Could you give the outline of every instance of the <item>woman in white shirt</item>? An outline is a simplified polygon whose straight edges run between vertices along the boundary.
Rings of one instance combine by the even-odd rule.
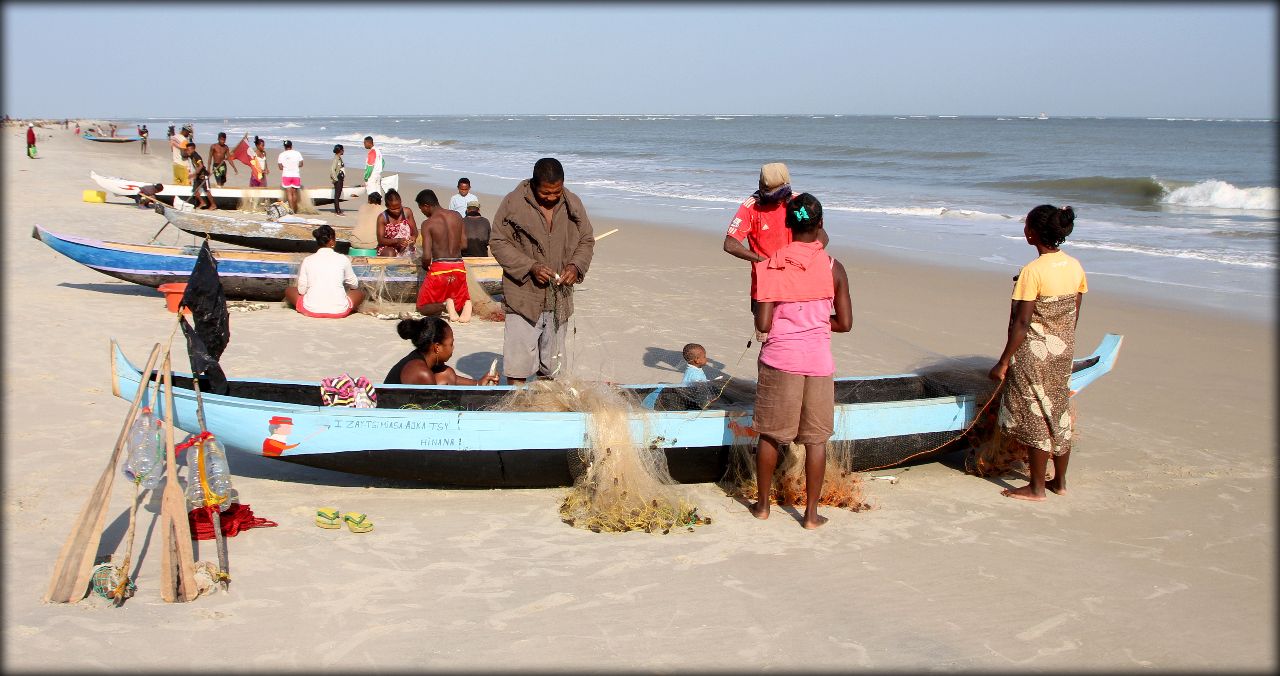
[[[343,318],[356,310],[365,298],[364,292],[359,289],[359,281],[354,272],[349,257],[335,252],[336,234],[333,228],[327,224],[317,227],[312,234],[321,248],[303,260],[299,270],[297,287],[291,286],[285,290],[285,302],[304,316],[322,318]]]
[[[297,213],[301,186],[301,168],[304,164],[302,154],[294,149],[290,139],[283,142],[284,151],[278,157],[278,165],[281,171],[281,184],[286,193],[290,208],[293,213]]]

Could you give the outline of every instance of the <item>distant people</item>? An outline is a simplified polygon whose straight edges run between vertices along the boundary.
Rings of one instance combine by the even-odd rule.
[[[450,200],[449,208],[458,213],[460,217],[466,217],[466,205],[471,188],[471,184],[468,178],[464,177],[458,180],[457,185],[457,194],[453,195]]]
[[[591,224],[581,200],[564,186],[564,169],[556,158],[542,158],[535,163],[532,177],[523,181],[503,199],[495,214],[489,244],[493,256],[503,268],[502,287],[506,314],[504,330],[503,369],[509,383],[522,383],[533,377],[553,377],[563,363],[566,328],[573,311],[572,286],[582,280],[592,260],[594,240]]]
[[[231,148],[226,144],[227,133],[219,132],[216,143],[211,145],[209,150],[210,156],[209,160],[214,180],[220,188],[226,183],[228,164],[238,175],[238,169],[230,162]]]
[[[340,205],[345,175],[345,165],[343,160],[344,146],[340,144],[336,144],[333,149],[334,156],[330,168],[329,176],[334,188],[333,198],[335,215],[344,215]]]
[[[189,173],[192,183],[192,203],[199,209],[216,210],[217,208],[211,195],[210,176],[210,170],[196,150],[194,143],[188,143],[186,147],[187,159],[189,166]],[[203,207],[199,206],[203,203]]]
[[[186,157],[183,150],[186,146],[187,140],[183,134],[179,133],[170,134],[170,143],[173,166],[174,184],[186,186],[191,184],[187,161]]]
[[[156,197],[163,189],[163,185],[159,183],[141,186],[134,197],[136,203],[139,208],[149,208],[157,202]]]
[[[141,140],[141,154],[149,154],[149,149],[148,145],[149,137],[149,131],[146,125],[144,124],[138,128],[138,134]]]
[[[754,263],[767,259],[779,249],[792,241],[791,231],[786,226],[786,204],[792,193],[788,167],[782,163],[769,163],[761,167],[757,191],[742,202],[728,228],[723,247],[725,252],[743,260]],[[756,288],[756,269],[752,266],[750,294],[754,297]],[[825,229],[820,229],[820,241],[824,246],[829,242]],[[757,302],[751,300],[752,312]]]
[[[708,362],[706,351],[702,345],[695,343],[689,343],[682,348],[682,355],[687,365],[683,377],[682,384],[688,384],[698,382],[704,382],[708,380],[703,368]]]
[[[109,133],[112,138],[116,137],[117,129],[117,125],[114,123],[109,123]]]
[[[466,237],[466,244],[462,252],[463,257],[483,257],[488,256],[488,242],[491,231],[491,225],[489,220],[480,214],[480,204],[478,198],[474,195],[469,195],[465,216],[463,220],[464,230]]]
[[[385,164],[382,151],[375,147],[373,136],[366,136],[363,141],[364,147],[367,151],[364,176],[367,193],[377,192],[382,194],[381,178]]]
[[[366,203],[360,206],[356,215],[356,222],[349,241],[351,249],[376,250],[379,245],[377,234],[377,226],[379,217],[383,212],[381,195],[376,193],[366,195]]]
[[[336,234],[333,228],[327,224],[316,227],[312,234],[319,246],[317,252],[304,258],[300,266],[296,286],[287,287],[285,294],[285,302],[305,316],[317,318],[341,318],[349,315],[358,308],[365,298],[364,292],[359,289],[359,281],[355,274],[349,257],[335,252]]]
[[[250,163],[251,170],[250,187],[266,187],[269,168],[265,146],[265,140],[255,135],[254,140],[254,147],[250,155],[251,160]]]
[[[1014,282],[1006,346],[989,375],[992,380],[1004,382],[998,420],[1004,434],[1028,452],[1030,484],[1019,488],[1002,490],[1002,495],[1021,500],[1044,501],[1045,489],[1064,496],[1073,429],[1069,408],[1069,387],[1077,323],[1088,280],[1079,261],[1058,249],[1073,230],[1074,210],[1068,206],[1060,209],[1048,204],[1035,207],[1026,215],[1023,233],[1026,242],[1037,250],[1038,258],[1022,268]],[[1053,456],[1054,478],[1046,483],[1045,477],[1049,456]]]
[[[392,366],[384,379],[384,384],[447,385],[495,385],[499,382],[497,374],[486,374],[479,381],[457,374],[455,370],[447,365],[447,361],[452,358],[454,347],[454,335],[450,326],[441,317],[426,317],[418,319],[401,319],[397,325],[397,335],[413,344],[414,350]]]
[[[301,169],[304,163],[302,154],[294,149],[291,140],[284,140],[283,145],[284,151],[280,153],[277,159],[278,166],[281,171],[281,185],[285,192],[292,213],[297,213],[299,204],[301,187]]]
[[[403,256],[413,256],[417,236],[417,230],[411,210],[403,208],[399,192],[392,188],[385,195],[385,209],[376,221],[376,229],[378,244],[378,256],[386,257]]]
[[[76,136],[81,136],[81,127],[78,119],[75,124],[74,132]],[[170,136],[172,136],[172,126],[170,129]]]
[[[422,265],[426,270],[416,302],[417,312],[431,317],[445,311],[450,321],[469,322],[472,314],[472,303],[468,289],[466,268],[460,254],[465,236],[462,218],[453,211],[442,207],[433,190],[425,189],[418,193],[416,201],[424,218],[421,226],[422,242]]]
[[[36,144],[36,134],[34,130],[33,123],[28,123],[26,134],[27,154],[30,159],[35,159],[37,153]]]
[[[848,332],[853,324],[847,275],[843,265],[828,256],[820,239],[823,222],[821,202],[806,192],[786,202],[785,227],[791,231],[793,240],[753,266],[756,272],[755,330],[768,335],[759,351],[756,401],[753,412],[753,427],[759,435],[756,458],[757,500],[749,509],[759,519],[769,518],[771,493],[779,447],[794,442],[805,446],[806,507],[801,524],[807,529],[817,528],[828,520],[817,513],[826,466],[826,445],[834,430],[834,363],[831,345],[831,332]]]

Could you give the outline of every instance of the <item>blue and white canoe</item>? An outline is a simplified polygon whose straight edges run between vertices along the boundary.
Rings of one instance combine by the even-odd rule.
[[[355,474],[458,487],[545,487],[571,484],[575,452],[588,443],[588,415],[574,412],[515,412],[490,410],[511,387],[377,385],[378,408],[366,409],[322,406],[319,383],[273,380],[230,380],[228,395],[202,394],[207,427],[230,451]],[[942,391],[936,378],[910,375],[836,378],[836,428],[831,442],[854,441],[854,470],[858,471],[932,459],[951,448],[984,405],[972,394]],[[647,410],[633,418],[631,428],[636,442],[664,448],[673,478],[685,483],[719,481],[727,467],[732,446],[754,444],[751,427],[754,383],[727,391],[712,407],[702,410],[708,392],[696,385],[623,385]],[[1123,337],[1108,333],[1090,358],[1077,360],[1070,384],[1073,394],[1113,368]],[[175,426],[191,433],[199,432],[191,375],[174,374]],[[112,385],[115,396],[131,401],[143,376],[112,340]]]
[[[32,236],[72,260],[112,277],[154,288],[162,284],[186,282],[195,264],[199,246],[176,247],[119,243],[53,233],[36,224]],[[304,254],[225,249],[214,249],[214,253],[225,296],[230,299],[278,301],[283,299],[285,290],[296,278]],[[393,302],[415,303],[421,280],[421,272],[416,261],[389,257],[351,257],[353,270],[363,284],[381,288],[382,297]],[[492,257],[463,259],[469,270],[485,290],[492,294],[500,293],[501,268]]]
[[[284,190],[280,187],[219,187],[215,185],[210,190],[210,194],[219,208],[236,209],[244,202],[267,202],[282,201],[286,199]],[[101,175],[91,171],[89,177],[105,191],[115,196],[130,197],[137,195],[140,188],[157,183],[157,181],[140,181]],[[161,183],[162,188],[155,196],[157,200],[172,205],[176,199],[187,200],[192,196],[192,186]],[[301,197],[317,205],[332,204],[334,195],[332,185],[327,186],[303,187],[300,192]],[[344,186],[340,197],[344,200],[362,203],[366,201],[366,186]],[[382,192],[398,187],[398,175],[393,174],[381,177]]]
[[[118,143],[136,142],[142,140],[142,136],[112,137],[105,137],[94,135],[89,133],[85,133],[81,136],[86,140],[99,142]]]

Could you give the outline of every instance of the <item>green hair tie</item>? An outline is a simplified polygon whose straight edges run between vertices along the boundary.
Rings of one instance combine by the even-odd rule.
[[[805,207],[801,207],[801,208],[793,212],[798,222],[799,221],[804,221],[809,219],[809,215]]]

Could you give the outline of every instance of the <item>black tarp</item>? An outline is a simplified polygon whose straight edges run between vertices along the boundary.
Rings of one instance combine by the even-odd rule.
[[[229,319],[224,292],[217,270],[217,264],[206,241],[201,248],[180,304],[191,311],[194,327],[188,324],[184,316],[180,320],[186,342],[193,374],[207,378],[209,382],[209,392],[217,394],[226,394],[228,389],[226,379],[218,361],[230,340]]]

